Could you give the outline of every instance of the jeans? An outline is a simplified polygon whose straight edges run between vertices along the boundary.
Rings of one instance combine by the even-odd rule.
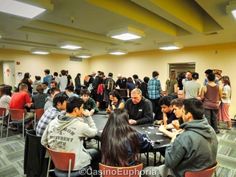
[[[217,124],[217,121],[218,109],[206,109],[205,107],[204,114],[205,112],[205,117],[206,117],[210,125],[212,126],[216,133],[217,133],[219,132]]]

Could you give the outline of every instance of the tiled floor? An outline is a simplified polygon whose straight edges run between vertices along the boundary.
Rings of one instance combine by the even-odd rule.
[[[0,177],[24,177],[23,172],[23,168],[24,146],[24,140],[21,136],[17,135],[12,135],[14,136],[10,136],[6,141],[6,138],[0,139]],[[221,130],[221,132],[218,136],[219,142],[218,154],[217,159],[219,165],[217,169],[217,177],[236,177],[236,129],[234,129],[230,131],[226,130]],[[152,166],[153,157],[151,153],[150,156],[150,163]],[[142,161],[146,162],[144,157],[143,159],[142,157]]]

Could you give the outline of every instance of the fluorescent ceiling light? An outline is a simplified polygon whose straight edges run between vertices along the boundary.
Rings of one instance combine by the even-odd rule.
[[[235,19],[236,19],[236,10],[232,10],[231,12]]]
[[[33,54],[46,55],[48,55],[50,52],[48,50],[40,49],[32,49],[31,52]]]
[[[86,59],[91,57],[91,55],[89,54],[82,54],[75,56],[81,58]]]
[[[142,37],[131,33],[124,33],[122,34],[110,36],[113,38],[126,41],[127,40],[132,40],[141,38]]]
[[[82,47],[78,45],[68,44],[63,44],[65,45],[61,45],[60,48],[72,50],[76,50],[81,48]]]
[[[2,12],[14,15],[19,16],[26,18],[30,18],[31,19],[37,16],[46,10],[46,9],[39,7],[28,4],[21,2],[13,0],[0,0],[0,12]]]
[[[109,50],[109,54],[114,55],[123,55],[127,54],[127,52],[123,50],[117,50],[113,49],[115,50]]]
[[[174,42],[176,43],[170,43],[164,42],[166,43],[159,43],[157,44],[159,49],[164,50],[177,50],[183,48],[183,47],[180,43]]]
[[[229,15],[231,13],[234,17],[236,20],[236,0],[233,0],[229,1],[229,3],[226,7],[226,11]]]
[[[108,37],[109,35],[112,39],[113,38],[126,41],[129,40],[133,40],[138,39],[144,36],[144,32],[140,30],[130,27],[125,27],[127,28],[123,28],[115,30],[114,30],[108,33]]]

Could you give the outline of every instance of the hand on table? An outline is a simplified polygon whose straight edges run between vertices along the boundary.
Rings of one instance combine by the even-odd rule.
[[[162,125],[159,127],[159,131],[163,133],[164,131],[165,133],[166,129],[164,125]]]
[[[85,117],[89,117],[90,116],[90,112],[87,110],[85,110],[82,112]]]

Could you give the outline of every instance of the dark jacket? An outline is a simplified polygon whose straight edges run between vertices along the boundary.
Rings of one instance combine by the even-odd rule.
[[[174,174],[178,177],[183,177],[186,171],[197,171],[205,169],[213,166],[216,162],[217,149],[218,145],[216,134],[205,118],[200,120],[194,120],[190,122],[186,122],[181,125],[181,128],[184,129],[183,133],[179,134],[171,145],[166,149],[165,156],[165,165],[173,170]]]
[[[127,100],[126,104],[125,105],[125,109],[127,110],[130,119],[133,119],[137,121],[137,124],[141,124],[152,123],[153,121],[153,116],[152,103],[147,99],[143,97],[141,101],[137,104],[133,104],[132,100],[131,99]]]

